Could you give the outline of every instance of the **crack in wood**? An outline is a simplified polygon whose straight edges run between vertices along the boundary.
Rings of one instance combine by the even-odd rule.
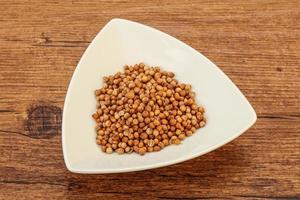
[[[28,40],[16,39],[4,38],[3,41],[12,42],[30,42]]]
[[[0,110],[0,113],[8,113],[15,112],[15,110],[11,110],[5,109],[4,110]]]
[[[173,200],[189,200],[204,199],[219,199],[221,198],[215,197],[211,197],[207,196],[203,197],[204,196],[190,197],[165,197],[159,196],[156,198],[161,199],[171,200],[169,199]],[[227,197],[226,197],[222,197],[222,199],[231,199]]]
[[[53,43],[57,42],[66,43],[79,43],[88,44],[91,42],[87,41],[81,41],[79,40],[75,41],[77,40],[73,41],[69,40],[70,41],[66,40],[55,40],[51,42],[53,42]]]
[[[231,196],[225,197],[224,196],[220,199],[231,199],[237,198],[256,199],[268,199],[285,200],[299,200],[300,198],[300,196],[269,196],[251,195],[233,195],[235,196]],[[161,199],[165,199],[170,200],[168,199],[177,200],[187,200],[204,199],[219,199],[221,198],[219,197],[213,197],[205,196],[187,197],[166,197],[158,196],[157,198]]]
[[[41,35],[41,39],[40,43],[36,44],[32,44],[32,46],[49,47],[85,47],[90,43],[89,41],[73,40],[55,40],[51,39],[48,35],[47,37],[44,32]],[[83,44],[85,45],[82,45]]]
[[[295,120],[300,118],[300,114],[295,114],[279,115],[274,115],[263,114],[256,116],[260,119],[282,119]]]
[[[86,45],[90,44],[90,41],[80,40],[54,40],[50,38],[51,37],[45,35],[45,33],[42,33],[40,38],[38,38],[36,39],[40,40],[37,45],[34,41],[24,39],[12,38],[4,38],[0,40],[8,42],[20,42],[33,43],[32,46],[36,46],[55,47],[86,47]],[[79,44],[86,44],[84,45],[77,45]]]
[[[0,184],[21,184],[25,185],[40,184],[44,184],[58,186],[62,186],[66,187],[67,185],[60,183],[56,183],[45,181],[33,181],[17,180],[2,180],[1,182],[0,180]]]
[[[269,195],[271,196],[255,195],[238,195],[234,197],[250,198],[251,199],[255,198],[262,199],[270,199],[285,200],[299,200],[300,198],[300,196],[275,196]]]
[[[46,44],[34,44],[31,46],[46,47],[86,47],[86,45],[71,45],[57,44],[58,45],[52,44],[54,45]]]
[[[37,138],[36,138],[21,132],[13,131],[4,130],[0,130],[0,132],[6,133],[10,133],[17,134],[23,136],[28,137],[32,139],[39,139]]]

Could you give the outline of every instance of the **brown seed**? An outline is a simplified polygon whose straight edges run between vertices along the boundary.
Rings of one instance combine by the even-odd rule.
[[[123,143],[119,143],[121,148],[125,149],[127,145],[125,142],[121,142]]]
[[[143,141],[145,145],[146,144],[148,143],[148,139],[144,139]]]
[[[204,108],[200,106],[199,108],[198,106],[198,111],[202,113],[206,112],[205,111]]]
[[[202,120],[203,118],[203,116],[201,112],[197,112],[196,115],[196,116],[198,120]]]
[[[142,82],[146,83],[149,79],[148,78],[145,74],[142,78]]]
[[[179,87],[177,87],[176,89],[175,87],[175,92],[178,93],[182,91],[183,90]]]
[[[179,134],[178,137],[181,141],[182,140],[185,138],[185,135],[183,134]]]
[[[149,138],[148,137],[148,135],[147,134],[143,132],[143,133],[140,134],[140,138],[143,139]]]
[[[166,119],[162,119],[161,121],[163,125],[164,123],[164,125],[168,124],[168,121]]]
[[[186,92],[187,91],[183,90],[179,92],[180,96],[184,96],[182,97],[186,96]]]
[[[189,107],[186,108],[186,113],[190,113],[191,112],[191,108]]]
[[[127,153],[131,153],[133,150],[133,148],[128,146],[125,148],[125,152]]]
[[[175,139],[174,142],[174,144],[179,145],[181,143],[179,139]]]
[[[205,122],[203,121],[200,122],[200,127],[204,127],[205,126]]]
[[[175,134],[173,132],[169,131],[168,134],[169,138],[173,136]]]
[[[180,123],[183,121],[181,117],[180,116],[176,116],[176,120],[179,124]]]
[[[147,117],[149,115],[149,111],[150,113],[152,109],[151,106],[147,105],[145,108],[145,111],[148,112]]]
[[[133,99],[135,95],[133,91],[129,91],[131,92],[128,92],[126,96],[128,97],[126,98]]]
[[[139,150],[139,147],[138,146],[134,146],[133,149],[137,154]]]
[[[155,119],[153,123],[154,123],[155,126],[161,125],[160,124],[159,120]]]
[[[176,127],[175,126],[171,126],[170,129],[170,131],[175,132],[176,131]]]
[[[169,127],[168,125],[163,125],[161,126],[163,131],[168,131]]]
[[[134,135],[134,138],[138,139],[139,138],[139,134],[136,132],[132,135]]]
[[[190,136],[194,133],[191,131],[187,131],[186,134],[188,136]]]
[[[158,72],[154,74],[154,78],[157,79],[161,77],[161,73]]]
[[[192,119],[191,123],[193,124],[191,125],[196,125],[197,124],[197,120],[196,119]]]
[[[150,135],[154,132],[153,131],[151,128],[147,128],[146,131],[147,134]]]
[[[154,140],[150,139],[151,140],[148,140],[147,144],[149,147],[153,147],[155,143],[154,144]]]
[[[133,143],[134,146],[138,146],[139,142],[139,140],[134,140]]]
[[[95,113],[91,116],[95,119],[97,119],[101,116],[97,113]]]
[[[138,147],[141,148],[145,145],[144,144],[143,142],[139,142]]]
[[[176,125],[177,121],[175,119],[171,119],[170,121],[170,125]]]
[[[182,105],[181,107],[180,105],[180,110],[183,112],[187,111],[186,110],[186,106]]]
[[[131,89],[135,87],[135,83],[134,82],[130,82],[128,85],[129,88]]]
[[[150,100],[146,97],[143,97],[142,100],[143,103],[146,103]]]
[[[133,140],[130,139],[130,141],[129,139],[127,143],[129,146],[133,146]]]
[[[144,128],[145,127],[145,123],[141,122],[140,121],[139,126],[140,128]]]
[[[162,139],[167,139],[168,137],[168,135],[166,134],[162,134]]]
[[[166,95],[167,97],[171,97],[172,95],[172,90],[169,89],[166,91]]]
[[[104,131],[102,130],[100,130],[96,133],[99,133],[97,134],[103,136],[104,135]]]
[[[160,109],[159,111],[158,109],[154,111],[154,113],[155,115],[159,115],[160,113]]]
[[[101,146],[101,150],[104,152],[106,152],[106,146]]]
[[[165,146],[167,146],[169,143],[168,139],[165,139],[162,141]]]
[[[164,119],[166,117],[164,113],[159,113],[159,118]]]
[[[114,150],[110,147],[109,147],[107,148],[106,149],[106,153],[111,154],[113,151]]]
[[[160,131],[159,132],[159,133],[163,132],[163,129],[161,125],[160,125],[156,127],[156,130]]]
[[[113,146],[109,143],[106,143],[105,145],[107,148]],[[104,141],[105,141],[105,140],[104,139]]]
[[[155,128],[155,126],[153,122],[151,122],[150,124],[149,122],[149,127],[153,129]]]
[[[124,149],[123,148],[120,148],[116,149],[116,152],[119,154],[123,154],[124,153]]]
[[[160,149],[160,147],[158,146],[154,146],[153,149],[155,151],[159,151]]]
[[[147,124],[149,124],[151,121],[152,120],[148,117],[144,119],[144,122]]]
[[[133,119],[132,123],[133,121],[133,124],[137,125],[139,123],[138,119]]]
[[[125,113],[124,115],[124,119],[128,119],[130,116],[130,114],[129,113]]]
[[[135,87],[133,91],[134,91],[134,93],[138,94],[140,90],[140,88],[136,87]]]
[[[156,89],[159,91],[163,90],[163,87],[159,85],[158,86],[157,84]]]
[[[155,129],[153,132],[154,137],[155,136],[158,136],[159,135],[159,131]]]
[[[147,149],[146,147],[141,147],[143,148],[139,148],[138,152],[140,155],[144,155],[146,153]]]
[[[195,127],[192,127],[191,130],[193,133],[197,130],[196,129]]]
[[[161,149],[165,147],[164,143],[163,142],[159,142],[158,145]]]
[[[149,112],[147,111],[143,111],[142,116],[145,118],[149,116]],[[151,107],[150,108],[151,110]]]
[[[181,130],[177,129],[176,131],[176,135],[180,135],[181,134]]]
[[[153,152],[153,147],[149,147],[151,146],[147,147],[147,151],[149,152]]]
[[[111,121],[106,121],[105,124],[106,127],[109,127],[111,125]]]
[[[138,119],[139,122],[143,122],[144,120],[145,119],[141,116],[139,116]]]
[[[117,144],[111,144],[112,149],[115,149],[113,150],[117,149],[118,145],[117,147]]]

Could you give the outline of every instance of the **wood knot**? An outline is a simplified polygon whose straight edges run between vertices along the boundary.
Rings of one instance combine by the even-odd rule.
[[[282,72],[283,71],[281,67],[277,67],[276,69],[278,72]]]
[[[30,107],[27,112],[27,118],[25,126],[26,127],[28,132],[28,136],[32,137],[33,138],[41,138],[45,139],[50,138],[58,134],[61,130],[62,112],[61,108],[54,106],[37,105]]]

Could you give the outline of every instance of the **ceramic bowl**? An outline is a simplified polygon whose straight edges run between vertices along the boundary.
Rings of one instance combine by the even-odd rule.
[[[143,170],[171,165],[191,159],[209,152],[229,142],[239,136],[256,122],[256,113],[245,97],[229,78],[211,61],[191,47],[171,36],[153,28],[131,21],[120,19],[113,19],[100,31],[84,53],[75,71],[70,82],[64,104],[62,128],[62,140],[64,160],[69,171],[79,173],[116,173]],[[102,86],[102,77],[121,71],[125,64],[134,64],[143,62],[151,66],[159,66],[164,70],[174,72],[179,81],[191,84],[196,94],[197,103],[206,108],[207,123],[205,127],[197,130],[195,134],[187,138],[179,146],[171,145],[158,152],[150,153],[143,156],[134,153],[125,155],[111,154],[104,154],[96,143],[95,123],[91,116],[96,111],[96,99],[93,92]]]

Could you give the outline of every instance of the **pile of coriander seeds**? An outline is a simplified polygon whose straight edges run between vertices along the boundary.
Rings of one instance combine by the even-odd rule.
[[[96,141],[101,147],[102,151],[109,154],[116,152],[119,154],[135,152],[142,155],[148,152],[159,151],[171,144],[179,145],[187,136],[191,136],[198,128],[205,126],[206,120],[204,116],[204,108],[196,104],[195,99],[195,94],[192,90],[191,85],[178,82],[174,77],[174,73],[161,70],[159,67],[150,67],[142,63],[131,66],[125,66],[124,71],[104,78],[104,87],[95,91],[97,102],[98,102],[97,109],[93,116],[97,124],[96,128],[97,134]]]

